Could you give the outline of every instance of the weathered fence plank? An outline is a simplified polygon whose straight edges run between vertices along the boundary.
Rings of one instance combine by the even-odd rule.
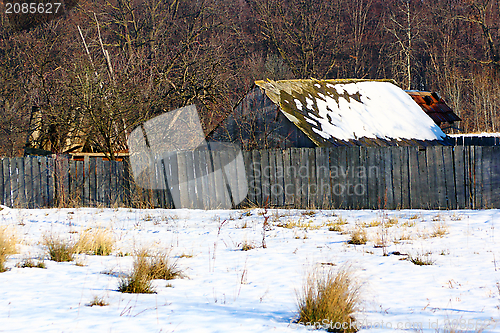
[[[474,147],[471,147],[471,152],[473,152],[473,156],[471,159],[473,164],[474,176],[474,196],[475,200],[474,209],[481,209],[485,208],[484,196],[482,195],[483,185],[483,176],[482,172],[483,170],[482,151],[483,147],[478,146]]]
[[[249,185],[253,188],[255,204],[259,206],[263,206],[262,191],[261,177],[262,173],[261,168],[261,164],[260,151],[255,150],[251,152],[252,154],[252,167],[254,174],[254,183]]]
[[[331,187],[329,173],[329,157],[328,152],[326,148],[316,148],[316,180],[317,187],[316,206],[320,208],[327,209],[331,206]]]
[[[455,146],[454,149],[454,167],[456,178],[455,176],[456,186],[456,192],[457,208],[465,208],[467,199],[466,192],[466,178],[464,162],[465,160],[464,146]]]
[[[456,177],[454,163],[453,149],[444,149],[444,147],[439,147],[443,155],[443,163],[445,182],[445,189],[446,193],[447,205],[445,208],[452,209],[457,209],[456,181]]]
[[[283,155],[284,179],[284,205],[288,207],[293,205],[294,201],[295,185],[293,173],[293,166],[291,157],[291,153],[290,149],[282,151]]]
[[[491,148],[490,170],[491,174],[490,177],[491,199],[491,207],[497,208],[500,207],[500,147],[496,146]]]
[[[279,207],[283,207],[285,202],[284,195],[285,197],[284,188],[284,165],[283,154],[281,150],[276,150],[275,153],[276,167],[275,172],[276,176],[275,183],[275,188],[277,200],[277,206]]]
[[[270,206],[274,207],[278,206],[278,194],[277,190],[276,163],[277,165],[276,158],[276,150],[272,149],[274,150],[269,150],[269,166],[268,170],[269,176],[269,189],[270,201],[269,199]]]

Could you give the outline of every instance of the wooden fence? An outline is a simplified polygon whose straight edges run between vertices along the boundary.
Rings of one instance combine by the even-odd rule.
[[[243,152],[244,169],[232,168],[233,175],[245,175],[248,183],[248,194],[240,206],[251,205],[265,207],[380,209],[411,208],[453,209],[462,208],[500,208],[500,147],[457,146],[453,147],[436,147],[423,148],[405,147],[387,147],[379,148],[357,147],[273,150],[262,150]],[[101,159],[87,159],[83,161],[72,161],[59,157],[55,158],[47,157],[3,158],[0,164],[0,200],[2,204],[13,207],[99,206],[154,207],[175,208],[171,190],[176,186],[183,199],[183,207],[217,208],[214,204],[224,192],[220,188],[211,192],[206,188],[218,178],[213,177],[206,181],[195,181],[191,188],[183,187],[183,181],[196,179],[196,175],[208,175],[225,163],[219,152],[181,152],[169,158],[169,178],[178,177],[178,181],[169,184],[169,190],[145,190],[135,184],[127,161],[123,162],[105,161]]]

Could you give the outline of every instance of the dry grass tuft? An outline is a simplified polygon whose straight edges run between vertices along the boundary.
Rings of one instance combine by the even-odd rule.
[[[148,259],[149,268],[148,268],[151,279],[156,279],[171,280],[177,278],[182,278],[183,276],[181,269],[177,266],[177,262],[171,259],[168,254],[164,253],[158,253],[149,257]]]
[[[254,243],[244,240],[243,242],[238,245],[241,251],[248,251],[254,249],[256,247]]]
[[[105,301],[104,297],[102,297],[94,296],[93,300],[87,305],[91,307],[94,306],[108,306],[109,304],[109,303]]]
[[[317,213],[315,211],[311,210],[307,210],[300,213],[304,216],[313,216]]]
[[[382,222],[378,220],[373,220],[375,221],[371,221],[367,226],[368,227],[377,227],[382,225]]]
[[[391,227],[397,225],[399,222],[398,218],[389,218],[385,221],[384,226],[387,227]]]
[[[42,260],[38,260],[38,262],[36,262],[36,264],[34,260],[30,258],[27,258],[22,261],[16,264],[16,267],[21,268],[40,268],[45,269],[47,268],[44,261]]]
[[[442,237],[448,233],[449,227],[446,223],[442,222],[438,222],[440,223],[435,223],[433,226],[433,230],[430,236],[431,237]]]
[[[349,233],[351,237],[348,243],[350,244],[359,245],[363,245],[367,243],[367,236],[366,232],[363,228],[359,227],[357,227]]]
[[[110,230],[101,228],[95,229],[88,229],[82,232],[79,238],[74,247],[76,253],[82,253],[107,256],[112,252],[115,242]]]
[[[140,250],[135,256],[132,273],[126,277],[122,278],[119,285],[119,291],[126,293],[155,293],[153,286],[152,288],[151,280],[156,279],[160,279],[169,280],[183,277],[182,271],[178,267],[176,261],[172,261],[168,254],[164,253],[159,253],[152,255],[146,250]]]
[[[121,278],[118,290],[124,293],[155,293],[154,289],[151,283],[151,278],[149,269],[150,267],[147,256],[149,252],[145,251],[140,251],[136,256],[134,260],[132,272],[131,274],[125,277]]]
[[[50,236],[45,236],[43,240],[44,245],[47,246],[50,260],[58,262],[66,262],[74,260],[74,245],[68,243],[58,238]]]
[[[8,256],[17,253],[16,246],[18,241],[15,229],[11,228],[7,226],[1,226],[0,229],[0,272],[4,272],[7,270],[5,266],[5,262],[7,261]]]
[[[422,255],[418,254],[414,256],[413,255],[409,255],[407,259],[409,261],[416,265],[422,266],[431,265],[432,265],[436,262],[428,255],[430,254]]]
[[[300,218],[298,221],[290,220],[283,222],[279,223],[275,226],[289,229],[298,228],[306,230],[317,230],[321,228],[323,226],[318,225],[314,225],[311,221],[305,222],[303,222]]]
[[[360,284],[354,279],[351,267],[342,267],[336,272],[332,269],[325,271],[315,270],[308,275],[301,291],[297,293],[297,298],[299,317],[297,321],[304,324],[311,325],[317,328],[325,328],[329,331],[334,332],[353,332],[357,331],[356,325],[350,325],[355,322],[354,314],[358,307],[360,302]]]

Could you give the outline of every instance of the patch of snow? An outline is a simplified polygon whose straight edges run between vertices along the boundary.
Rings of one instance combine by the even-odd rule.
[[[299,110],[302,110],[303,109],[303,105],[302,104],[298,99],[294,99],[296,105]]]
[[[363,302],[355,317],[362,326],[360,333],[403,332],[470,331],[500,332],[500,292],[497,288],[500,278],[500,253],[498,225],[500,210],[460,210],[454,211],[420,210],[380,211],[366,210],[317,210],[306,214],[301,210],[267,210],[273,217],[266,235],[267,248],[261,247],[265,211],[261,209],[242,211],[231,210],[103,209],[78,208],[74,209],[10,209],[0,220],[0,226],[14,226],[22,243],[19,254],[10,256],[6,264],[10,270],[0,274],[0,321],[4,332],[290,332],[311,332],[310,328],[292,323],[297,315],[295,291],[301,288],[305,272],[313,268],[337,268],[347,263],[355,269],[356,277],[363,285],[361,295]],[[45,254],[46,250],[39,242],[47,234],[74,241],[83,230],[94,227],[109,228],[117,242],[115,252],[109,256],[77,255],[83,266],[46,260],[47,269],[14,267],[24,258],[36,258]],[[133,257],[117,253],[132,253],[143,248],[159,251],[169,251],[188,278],[167,281],[153,280],[157,294],[124,294],[117,291],[121,275],[131,272]],[[353,230],[357,225],[390,219],[398,224],[383,230],[382,226],[366,227],[369,239],[366,245],[348,245],[349,235],[328,230],[328,223],[337,222],[341,216],[347,222],[343,230]],[[417,266],[407,260],[405,254],[426,254],[435,262],[429,266]],[[447,226],[448,233],[440,237],[429,237],[439,223]],[[308,224],[315,228],[284,228],[277,225],[289,222]],[[110,305],[102,307],[86,305],[96,296],[103,298]],[[389,241],[385,249],[376,246],[375,241],[383,232]],[[249,251],[240,251],[243,240],[257,247]]]
[[[363,137],[387,139],[402,139],[438,140],[447,137],[433,121],[407,93],[393,84],[386,82],[358,82],[360,83],[338,84],[334,87],[339,94],[360,95],[360,103],[352,98],[347,99],[342,97],[337,101],[329,96],[315,99],[320,117],[314,118],[320,122],[320,130],[331,136],[339,139],[348,140]],[[313,101],[307,98],[306,109],[310,110],[309,115],[313,112]],[[333,121],[328,121],[328,114]]]

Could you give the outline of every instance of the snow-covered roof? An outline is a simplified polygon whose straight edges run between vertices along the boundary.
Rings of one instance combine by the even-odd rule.
[[[444,139],[446,136],[434,122],[409,95],[390,80],[311,80],[257,81],[256,84],[265,90],[266,95],[279,106],[284,115],[298,127],[319,146],[328,146],[331,142],[339,140],[347,141],[368,138],[386,140],[420,140],[431,141]]]

